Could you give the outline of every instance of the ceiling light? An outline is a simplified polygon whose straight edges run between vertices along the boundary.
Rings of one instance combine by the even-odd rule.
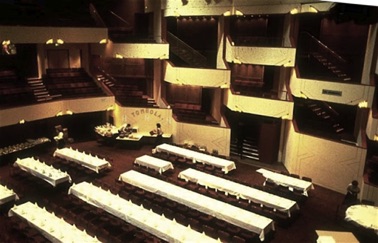
[[[294,9],[290,10],[290,14],[298,14],[299,12],[298,8],[292,8]]]
[[[61,39],[57,39],[56,44],[60,45],[65,43],[64,42],[62,39]]]
[[[98,43],[102,44],[106,44],[107,43],[107,39],[105,38],[99,41],[101,42]]]
[[[46,41],[46,44],[53,44],[54,42],[54,40],[52,39],[50,39]]]
[[[311,5],[310,4],[309,11],[311,13],[318,13],[318,10],[316,8]]]

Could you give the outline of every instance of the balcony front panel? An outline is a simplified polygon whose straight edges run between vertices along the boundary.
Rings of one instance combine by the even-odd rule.
[[[295,130],[293,123],[288,121],[286,131],[287,131],[286,146],[286,151],[284,160],[284,164],[290,173],[294,173],[303,176],[311,177],[315,184],[341,193],[345,193],[345,186],[353,180],[357,178],[362,178],[366,155],[366,148],[360,147],[353,145],[342,143],[300,133]]]
[[[366,130],[367,137],[371,140],[377,141],[378,143],[378,118],[373,116],[373,114],[372,110],[370,110],[368,119],[367,123]]]
[[[297,97],[307,98],[317,100],[322,100],[337,103],[343,104],[352,105],[364,104],[364,107],[371,107],[373,101],[374,93],[374,86],[370,86],[358,84],[345,83],[335,82],[331,82],[308,79],[297,78],[295,72],[293,72],[290,83],[290,86],[292,94]]]
[[[37,44],[45,43],[49,40],[53,41],[51,44],[57,44],[57,40],[60,39],[64,41],[64,43],[100,43],[101,40],[108,38],[108,32],[107,28],[88,28],[54,27],[30,27],[8,26],[0,26],[0,35],[3,40],[9,40],[15,44],[30,44],[28,43]]]
[[[254,64],[274,66],[295,67],[296,48],[287,48],[265,47],[261,47],[239,46],[233,46],[228,40],[226,43],[226,62],[243,63]]]
[[[2,109],[0,112],[0,126],[5,126],[17,124],[20,120],[31,121],[43,119],[53,117],[59,115],[69,115],[70,112],[74,113],[83,113],[101,111],[105,111],[110,107],[114,106],[115,102],[114,96],[107,96],[105,97],[84,98],[78,99],[70,99],[43,103],[34,105],[18,107],[14,108],[6,109]]]
[[[297,13],[307,13],[312,12],[311,6],[314,7],[320,11],[324,11],[328,10],[331,4],[329,3],[319,3],[303,4],[303,1],[290,1],[284,4],[278,0],[270,0],[268,5],[265,0],[258,1],[244,0],[222,1],[189,0],[185,5],[183,1],[173,0],[166,0],[165,9],[165,16],[190,16],[201,15],[199,16],[208,15],[223,15],[227,16],[232,15],[255,14],[287,14],[294,9],[296,9]],[[146,5],[150,8],[153,6]]]
[[[169,45],[166,43],[151,44],[145,43],[116,43],[110,42],[105,45],[92,45],[91,50],[92,54],[95,54],[107,57],[120,58],[135,58],[156,59],[169,59]]]
[[[230,109],[234,111],[239,112],[254,114],[263,116],[279,118],[290,120],[292,120],[293,116],[294,103],[293,102],[278,100],[260,98],[256,97],[252,97],[237,95],[232,94],[231,90],[227,90],[229,91],[224,93],[224,104]]]
[[[173,84],[184,85],[190,85],[206,87],[223,88],[230,88],[230,79],[231,71],[224,69],[207,69],[193,68],[175,67],[170,64],[172,63],[167,62],[164,79],[166,81]]]

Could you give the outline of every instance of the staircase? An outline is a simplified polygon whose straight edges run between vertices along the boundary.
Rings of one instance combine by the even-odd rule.
[[[322,76],[326,75],[327,77],[341,81],[348,82],[353,81],[348,73],[348,61],[334,50],[329,47],[324,43],[316,37],[308,32],[301,32],[298,50],[301,57],[310,57],[309,61],[310,60],[314,61],[313,65],[321,64],[319,66],[323,70],[319,70],[322,74]],[[310,67],[310,70],[315,68],[314,67]]]
[[[167,40],[170,45],[170,52],[171,52],[178,57],[184,62],[188,64],[190,67],[205,68],[208,66],[207,62],[207,58],[183,41],[176,36],[169,32],[168,31]]]
[[[245,137],[241,143],[241,150],[238,149],[238,139],[234,137],[231,141],[230,151],[230,155],[235,156],[236,156],[242,159],[245,158],[257,161],[259,161],[259,154],[257,142],[255,138],[249,137]]]
[[[40,78],[28,78],[27,81],[29,86],[33,91],[35,97],[38,102],[47,101],[52,100],[52,97],[44,84],[42,79]]]
[[[337,114],[333,111],[318,103],[317,102],[309,101],[307,105],[307,108],[311,110],[316,116],[319,120],[323,121],[326,124],[331,127],[331,128],[336,134],[340,134],[341,133],[345,130],[343,126],[337,121]]]
[[[337,78],[342,80],[345,81],[351,81],[351,77],[344,72],[340,67],[336,65],[331,61],[329,60],[319,53],[315,53],[317,52],[313,53],[312,52],[312,56],[326,68],[332,73],[337,76]]]

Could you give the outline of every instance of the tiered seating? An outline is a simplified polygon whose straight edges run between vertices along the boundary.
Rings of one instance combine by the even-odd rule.
[[[145,94],[144,88],[137,84],[143,82],[137,78],[125,80],[117,79],[112,77],[108,75],[97,75],[97,79],[101,81],[104,85],[108,87],[110,91],[114,94],[116,99],[122,106],[143,107],[157,107],[156,102]]]
[[[44,79],[45,84],[51,95],[60,95],[64,98],[79,97],[87,97],[100,96],[105,95],[101,88],[97,85],[84,69],[80,68],[64,68],[62,69],[47,69]]]
[[[282,46],[283,41],[282,38],[272,38],[261,36],[239,36],[235,38],[233,38],[235,45],[240,46],[254,46],[273,47],[278,47]]]
[[[200,104],[180,103],[175,103],[172,105],[173,111],[173,113],[178,121],[185,122],[203,124],[211,124],[218,123],[213,119],[212,119],[210,115],[208,115],[205,111],[201,110],[201,106]]]
[[[27,82],[24,80],[19,78],[14,70],[4,70],[0,72],[0,106],[5,107],[9,107],[23,105],[32,104],[36,102],[33,92],[28,86]]]

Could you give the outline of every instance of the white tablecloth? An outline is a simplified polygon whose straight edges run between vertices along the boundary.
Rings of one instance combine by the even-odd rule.
[[[169,183],[135,171],[131,170],[120,175],[120,180],[151,192],[155,193],[182,204],[202,212],[220,219],[258,234],[261,240],[264,240],[265,234],[274,229],[274,222],[270,219],[232,205],[223,202],[186,189]]]
[[[234,162],[229,160],[210,155],[195,151],[168,144],[161,144],[156,147],[156,151],[161,152],[166,152],[170,154],[174,154],[185,158],[192,159],[193,163],[200,162],[205,164],[209,164],[222,169],[225,173],[227,173],[232,170],[237,168]]]
[[[108,168],[112,167],[111,166],[111,165],[107,160],[100,158],[97,157],[97,155],[93,156],[93,155],[70,148],[64,148],[60,149],[57,149],[54,153],[53,155],[60,158],[77,163],[85,167],[98,173],[99,173],[101,169]]]
[[[100,125],[95,127],[95,132],[100,135],[105,137],[108,132],[110,131],[111,134],[114,135],[119,133],[118,128],[113,125],[109,124],[104,124],[106,125]]]
[[[378,233],[378,208],[377,206],[365,205],[354,205],[347,208],[345,219],[348,221],[354,222],[355,223],[366,228],[371,229]]]
[[[144,156],[137,157],[134,162],[136,164],[150,168],[161,173],[165,171],[170,169],[174,169],[174,168],[171,162],[153,157],[148,155],[142,155]]]
[[[19,199],[18,195],[11,189],[10,189],[6,186],[4,186],[0,184],[0,205],[4,204],[13,200],[15,200],[14,201]]]
[[[261,168],[256,171],[256,172],[260,173],[268,180],[272,181],[278,185],[283,185],[281,186],[289,187],[289,189],[294,189],[303,191],[303,195],[309,196],[308,195],[308,191],[313,188],[313,184],[310,182],[300,179],[296,178],[286,175]]]
[[[68,181],[71,183],[71,178],[69,174],[44,163],[31,157],[26,158],[22,159],[17,159],[14,165],[31,174],[44,180],[50,184],[55,187],[56,186],[61,183]]]
[[[294,201],[281,197],[259,190],[248,186],[225,179],[208,174],[194,169],[189,168],[179,173],[178,177],[187,180],[197,183],[201,185],[225,192],[225,193],[234,195],[241,198],[273,208],[280,211],[286,212],[290,216],[291,211],[295,210],[299,208],[298,204]]]
[[[129,201],[102,189],[87,182],[83,182],[76,185],[70,186],[69,193],[95,206],[103,209],[113,215],[166,241],[171,242],[217,242],[216,240],[180,224],[175,221],[168,219]]]
[[[34,227],[42,233],[46,238],[52,242],[65,242],[69,243],[76,242],[80,242],[91,243],[100,242],[97,238],[89,235],[84,231],[82,231],[75,226],[70,224],[63,219],[58,217],[53,213],[48,212],[46,209],[40,207],[36,204],[29,202],[19,205],[17,205],[10,209],[8,216],[17,216],[27,221],[30,225]]]

